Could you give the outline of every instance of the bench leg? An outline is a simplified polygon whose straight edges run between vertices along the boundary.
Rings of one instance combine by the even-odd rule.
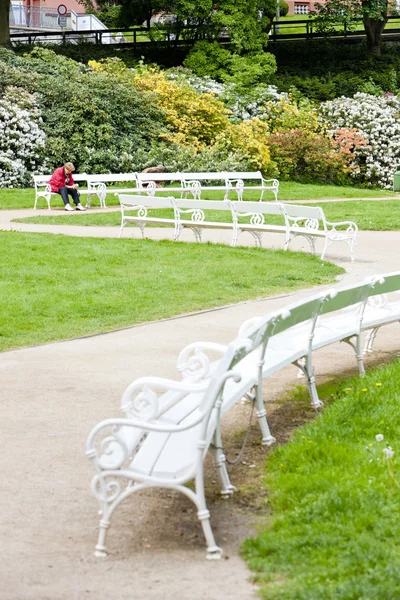
[[[212,452],[214,463],[217,469],[219,479],[222,487],[221,492],[221,496],[228,498],[237,489],[231,484],[228,472],[226,466],[226,458],[223,452],[222,440],[221,435],[220,429],[218,426],[214,434],[213,443],[210,448]]]
[[[315,382],[314,371],[312,363],[312,359],[311,355],[298,360],[294,363],[303,373],[307,380],[311,402],[312,407],[316,409],[323,406],[323,402],[319,398],[318,393]]]
[[[196,484],[196,493],[191,492],[188,488],[184,488],[183,492],[191,498],[190,491],[193,495],[192,500],[194,501],[198,508],[197,516],[200,521],[207,544],[207,554],[206,558],[210,560],[220,559],[222,555],[222,549],[216,545],[214,536],[210,522],[210,514],[207,508],[204,493],[204,480],[203,469],[197,473],[195,482]]]
[[[266,415],[267,414],[265,408],[262,393],[262,385],[260,384],[255,387],[255,394],[254,398],[256,410],[256,413],[262,435],[262,439],[261,443],[268,446],[272,445],[277,440],[271,434],[269,426]]]
[[[100,529],[99,534],[98,541],[95,548],[95,556],[100,558],[107,557],[107,549],[105,545],[105,540],[108,528],[110,527],[110,522],[103,519],[99,523]]]
[[[365,375],[365,368],[363,362],[363,353],[361,349],[361,335],[356,335],[348,338],[341,340],[346,343],[352,347],[355,353],[355,355],[358,365],[359,372],[360,376]]]
[[[174,234],[173,239],[173,241],[178,241],[180,234],[182,230],[182,226],[175,224]]]
[[[375,327],[368,332],[366,337],[365,344],[363,351],[363,354],[368,354],[373,352],[373,346],[377,333],[380,328],[381,327]]]
[[[324,260],[325,254],[330,244],[327,238],[325,242],[324,248],[321,255],[321,260]]]
[[[355,258],[354,253],[354,249],[356,244],[356,240],[355,238],[351,238],[349,243],[350,247],[350,249],[351,261],[354,262]]]
[[[194,233],[196,242],[201,243],[202,241],[202,229],[198,227],[191,227],[191,228]]]

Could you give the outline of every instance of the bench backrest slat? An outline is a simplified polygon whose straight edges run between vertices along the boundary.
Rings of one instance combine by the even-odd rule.
[[[105,174],[97,174],[87,175],[87,181],[90,183],[95,183],[102,182],[106,183],[119,182],[131,182],[131,181],[136,183],[137,179],[136,177],[136,173],[132,172],[133,173],[127,173],[111,174],[113,173]]]
[[[373,284],[372,282],[368,282],[357,285],[331,292],[326,295],[322,304],[320,314],[322,315],[340,310],[357,305],[364,305],[368,297],[371,288]]]
[[[293,219],[298,218],[325,220],[324,214],[321,207],[312,207],[304,205],[300,205],[288,204],[283,203],[284,210],[288,217]]]
[[[122,207],[128,210],[136,207],[143,206],[147,208],[160,208],[173,207],[173,201],[176,200],[172,197],[168,197],[137,195],[129,195],[115,193],[118,198]]]
[[[176,172],[177,173],[137,173],[137,179],[139,183],[145,183],[153,181],[157,182],[168,181],[166,182],[175,181],[181,181],[182,175]]]
[[[232,179],[253,180],[262,179],[262,175],[260,171],[255,171],[257,172],[228,172],[226,173],[226,177],[228,180]]]
[[[201,200],[179,199],[175,199],[175,203],[178,209],[190,209],[213,210],[220,210],[231,211],[230,201],[221,200],[217,201],[207,200]]]
[[[199,172],[197,173],[182,173],[181,175],[183,181],[190,181],[195,180],[199,181],[210,180],[225,181],[227,173],[225,172]]]
[[[400,272],[396,272],[394,273],[387,274],[381,279],[375,279],[372,287],[369,292],[369,297],[384,294],[388,294],[400,290]]]
[[[282,204],[277,202],[265,202],[239,201],[232,201],[232,206],[234,211],[240,216],[241,213],[245,214],[247,213],[256,215],[257,214],[284,215],[285,213],[284,209]]]
[[[43,185],[47,184],[50,179],[52,175],[48,174],[49,175],[33,175],[33,179],[36,185],[37,184],[38,185],[43,184]],[[89,176],[84,173],[80,174],[74,174],[73,172],[73,177],[74,181],[87,181]]]

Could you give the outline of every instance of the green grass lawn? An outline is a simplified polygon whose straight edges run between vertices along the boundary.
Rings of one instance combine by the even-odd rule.
[[[366,189],[353,187],[325,185],[302,184],[295,182],[280,182],[279,201],[294,200],[307,200],[327,198],[363,198],[390,197],[395,195],[391,191],[379,189]],[[33,208],[35,195],[34,189],[10,189],[0,188],[0,209],[6,209]],[[106,201],[109,206],[118,205],[118,200],[113,193],[119,189],[116,187],[111,188]],[[63,207],[61,198],[54,194],[51,199],[51,203],[52,207]],[[247,192],[245,196],[246,200],[259,200],[259,192]],[[209,192],[206,199],[218,199],[223,197],[223,194],[215,192]],[[45,201],[42,197],[38,202],[38,208],[48,208]],[[97,198],[93,198],[93,206],[99,206],[99,202]],[[265,194],[265,200],[273,199],[272,194]],[[86,202],[86,196],[82,194],[82,200],[85,205]],[[400,198],[400,194],[396,196]]]
[[[321,205],[328,220],[333,221],[353,220],[361,230],[400,230],[400,200],[377,201],[369,200],[360,200],[358,201],[334,202],[326,202]],[[16,222],[26,222],[42,224],[96,226],[119,226],[121,222],[120,212],[114,210],[107,212],[94,214],[89,211],[85,213],[62,214],[54,216],[47,216],[41,213],[36,216],[22,219],[15,219]],[[217,221],[231,220],[230,214],[223,211],[209,211],[209,216],[206,211],[206,219]],[[163,217],[173,217],[173,212],[166,210],[153,210],[148,213]],[[266,216],[269,223],[283,224],[282,219]],[[150,224],[145,227],[153,226]]]
[[[88,238],[9,232],[0,232],[1,251],[0,268],[0,350],[4,350],[106,331],[184,313],[325,283],[331,282],[344,270],[308,254],[209,244],[190,244],[164,241]]]
[[[289,443],[276,449],[270,454],[265,467],[265,485],[268,491],[271,513],[258,537],[245,542],[243,552],[250,568],[255,572],[261,598],[271,600],[394,600],[400,597],[400,474],[398,456],[400,449],[400,359],[392,364],[370,372],[363,378],[356,377],[340,386],[335,400],[315,421],[296,431]],[[383,449],[388,444],[395,450],[394,458],[388,462],[384,457]],[[376,441],[376,434],[383,434],[384,441]]]

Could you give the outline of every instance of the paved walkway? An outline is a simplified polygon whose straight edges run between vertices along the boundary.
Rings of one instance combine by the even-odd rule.
[[[100,419],[118,415],[120,398],[127,384],[138,376],[154,374],[176,377],[175,360],[183,346],[198,339],[228,342],[235,336],[238,326],[247,318],[270,311],[309,294],[310,290],[151,323],[107,334],[2,353],[0,359],[3,435],[3,475],[0,496],[2,509],[0,520],[2,559],[0,563],[3,600],[109,600],[157,600],[176,598],[181,600],[250,600],[255,598],[248,572],[238,553],[239,541],[254,531],[254,525],[236,507],[235,502],[212,501],[210,506],[217,540],[221,542],[229,559],[210,563],[204,560],[204,543],[190,503],[185,498],[171,494],[146,493],[121,508],[110,531],[109,541],[110,557],[104,562],[93,557],[97,523],[96,505],[88,488],[93,469],[84,456],[87,433]],[[354,282],[372,274],[399,270],[400,232],[361,232],[354,264],[349,261],[346,247],[338,246],[328,257],[347,269],[339,284]],[[350,349],[342,343],[316,355],[316,376],[333,375],[355,367]],[[117,228],[54,227],[14,224],[20,230],[59,232],[72,235],[117,236]],[[377,358],[382,361],[400,351],[399,325],[393,325],[377,336]],[[288,385],[296,381],[296,369],[288,368],[267,382],[266,400],[270,401]],[[240,430],[244,428],[247,420],[243,405],[232,413],[233,424]],[[12,211],[0,211],[0,229],[9,228]],[[150,230],[149,237],[162,237],[170,234],[165,230]],[[225,241],[219,234],[212,241]]]

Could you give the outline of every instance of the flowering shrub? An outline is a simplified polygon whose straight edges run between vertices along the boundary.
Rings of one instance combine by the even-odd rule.
[[[213,146],[205,146],[199,149],[189,146],[182,146],[175,144],[158,143],[148,152],[139,151],[136,156],[140,170],[141,169],[159,164],[163,164],[166,170],[172,172],[202,172],[235,171],[243,171],[250,170],[251,166],[240,153],[233,151],[227,151],[227,148],[222,144],[217,144]]]
[[[267,115],[267,119],[271,132],[280,131],[301,130],[311,132],[318,132],[322,129],[317,110],[308,100],[304,99],[297,102],[288,97],[282,97],[275,101],[270,101],[266,103],[265,108]]]
[[[140,90],[152,94],[155,101],[164,113],[167,126],[169,131],[160,135],[163,139],[170,142],[181,144],[193,144],[199,149],[206,144],[213,144],[216,138],[228,125],[228,112],[224,105],[220,102],[210,93],[197,93],[188,85],[179,85],[167,79],[163,73],[156,68],[140,69],[136,71],[127,69],[121,60],[106,60],[99,63],[91,61],[90,66],[99,71],[113,74],[121,81],[134,86]]]
[[[239,153],[245,161],[253,169],[262,171],[271,175],[275,174],[276,170],[275,166],[272,162],[268,145],[268,125],[264,122],[258,119],[244,120],[238,124],[232,124],[223,135],[221,135],[217,143],[233,152]]]
[[[379,97],[361,93],[357,93],[353,98],[341,98],[321,104],[321,115],[327,125],[333,129],[345,128],[358,130],[367,143],[354,148],[354,159],[359,168],[358,180],[371,185],[378,185],[390,189],[392,184],[392,177],[394,169],[400,160],[400,125],[399,121],[400,109],[400,101],[396,96],[390,95]]]
[[[360,171],[360,162],[361,156],[358,156],[359,160],[357,162],[356,150],[368,149],[368,144],[364,135],[358,130],[353,128],[353,129],[340,128],[329,132],[335,145],[339,152],[345,156],[348,168],[353,176],[359,175]]]
[[[235,122],[255,118],[267,118],[268,114],[266,104],[269,101],[276,102],[282,98],[287,98],[287,94],[282,94],[278,92],[276,86],[263,84],[252,87],[246,90],[239,88],[233,83],[220,83],[208,76],[199,77],[192,72],[191,69],[183,67],[176,67],[165,71],[165,77],[169,80],[175,82],[179,85],[188,85],[194,89],[197,93],[210,93],[215,95],[218,99],[222,101],[231,112],[230,119]]]
[[[342,184],[346,183],[349,177],[350,170],[347,164],[346,155],[338,151],[329,137],[311,132],[293,130],[288,132],[276,132],[270,136],[269,142],[272,160],[276,162],[282,179],[292,179],[306,183],[311,182]]]
[[[40,172],[44,165],[45,134],[41,127],[42,121],[39,109],[35,98],[20,88],[8,87],[0,101],[0,186],[14,187],[26,184],[29,180],[29,172]]]

